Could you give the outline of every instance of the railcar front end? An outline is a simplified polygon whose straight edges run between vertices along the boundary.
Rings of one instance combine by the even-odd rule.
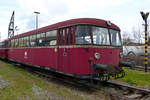
[[[108,80],[109,78],[109,76],[114,76],[117,78],[122,77],[125,75],[123,70],[119,63],[122,62],[122,44],[121,39],[120,30],[114,29],[110,27],[105,27],[90,25],[78,25],[76,26],[75,37],[75,43],[74,50],[71,52],[75,54],[74,59],[74,65],[78,71],[78,74],[80,74],[80,77],[85,78],[99,78],[102,80]],[[87,74],[83,75],[79,73],[84,73],[82,72],[86,73]]]

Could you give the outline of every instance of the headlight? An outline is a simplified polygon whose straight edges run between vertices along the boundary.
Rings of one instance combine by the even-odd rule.
[[[123,58],[123,52],[120,52],[120,57]]]
[[[98,59],[96,60],[100,59],[100,54],[99,53],[95,53],[94,55],[95,59]]]

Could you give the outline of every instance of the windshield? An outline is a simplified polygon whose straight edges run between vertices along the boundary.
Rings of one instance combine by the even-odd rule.
[[[112,45],[115,46],[121,46],[122,45],[121,40],[119,35],[119,31],[111,29],[110,30],[111,37]]]
[[[78,25],[77,27],[76,25],[75,36],[75,40],[76,44],[92,44],[91,35],[92,37],[94,46],[95,45],[111,45],[112,43],[112,46],[120,46],[122,45],[121,41],[120,37],[121,39],[119,31],[112,29],[105,28],[96,26],[91,26],[91,31],[90,29],[90,25]],[[93,35],[90,34],[92,33]],[[109,33],[110,31],[110,35]]]
[[[76,38],[76,44],[91,44],[91,37],[90,26],[88,25],[80,25],[76,27],[75,38],[76,36],[75,40]]]
[[[92,27],[93,35],[93,43],[97,45],[110,45],[109,35],[108,30],[107,28],[96,27],[94,26]]]

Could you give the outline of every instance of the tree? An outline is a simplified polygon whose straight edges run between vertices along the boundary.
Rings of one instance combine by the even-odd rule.
[[[141,29],[139,25],[135,28],[134,26],[132,29],[133,36],[136,43],[142,44],[144,40],[144,33],[145,32],[141,31]]]
[[[121,33],[123,34],[122,35],[123,45],[127,45],[131,42],[130,35],[131,34],[127,34],[129,33],[125,31]]]

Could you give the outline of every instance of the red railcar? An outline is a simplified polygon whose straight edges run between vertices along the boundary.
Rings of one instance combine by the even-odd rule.
[[[7,48],[1,48],[0,52],[6,52],[1,54],[0,56],[16,62],[22,63],[30,65],[37,67],[41,67],[45,69],[58,72],[76,77],[81,78],[95,78],[118,74],[123,73],[122,67],[122,45],[120,31],[119,27],[114,24],[104,20],[88,18],[82,18],[78,19],[74,19],[61,22],[41,28],[28,32],[14,36],[3,42],[8,45]]]

